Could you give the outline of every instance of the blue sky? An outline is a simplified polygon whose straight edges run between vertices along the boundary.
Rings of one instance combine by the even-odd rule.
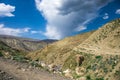
[[[110,21],[117,18],[120,18],[120,1],[118,0],[90,0],[65,0],[67,1],[61,0],[17,0],[0,0],[0,34],[10,35],[38,39],[49,39],[47,38],[54,39],[61,39],[68,36],[74,35],[85,32],[97,29],[101,26]]]

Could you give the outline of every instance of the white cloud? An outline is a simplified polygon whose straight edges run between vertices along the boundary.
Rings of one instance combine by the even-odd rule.
[[[24,29],[16,28],[18,29],[6,27],[5,28],[4,24],[0,24],[0,34],[7,35],[20,36],[21,36],[21,34],[29,32],[30,28],[22,28]]]
[[[87,29],[87,27],[85,26],[80,26],[76,28],[75,31],[81,31]]]
[[[39,34],[46,35],[41,31],[31,30],[30,33],[33,34]]]
[[[116,12],[116,14],[120,14],[120,9],[117,9]]]
[[[11,17],[15,15],[11,13],[15,11],[15,6],[7,5],[3,3],[0,3],[0,16],[5,17],[6,16],[7,17]]]
[[[32,29],[27,27],[22,30],[25,32],[29,32],[30,29]]]
[[[97,11],[101,8],[108,4],[108,3],[112,1],[113,0],[35,0],[37,9],[39,10],[47,21],[46,32],[43,34],[45,35],[49,38],[58,39],[63,38],[70,35],[72,33],[76,31],[80,31],[86,29],[87,29],[86,25],[88,22],[89,21],[97,17],[98,15]]]
[[[31,31],[31,34],[37,34],[39,32],[35,31]]]
[[[108,19],[109,18],[109,14],[107,13],[105,13],[103,17],[103,19]]]

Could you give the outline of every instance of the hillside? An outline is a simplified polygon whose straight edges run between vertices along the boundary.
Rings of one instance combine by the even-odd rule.
[[[47,45],[49,44],[47,43],[51,43],[57,41],[55,40],[44,40],[46,41],[42,40],[40,40],[42,41],[33,39],[25,38],[24,38],[12,36],[4,35],[0,35],[0,40],[2,41],[9,46],[15,49],[21,50],[27,52],[34,51],[44,47]]]
[[[40,67],[34,66],[37,64],[33,64],[35,63],[29,60],[25,57],[26,54],[27,53],[20,50],[18,50],[9,46],[2,41],[0,39],[0,80],[72,80],[70,79],[65,77],[57,74],[50,73],[42,68]]]
[[[24,55],[26,54],[22,51],[15,49],[14,49],[11,47],[5,44],[4,42],[0,41],[0,56],[4,56],[6,58],[11,58],[13,56],[20,55]]]
[[[48,64],[53,64],[51,63],[58,64],[63,64],[70,54],[68,53],[67,55],[67,52],[69,52],[76,46],[77,46],[90,36],[94,31],[90,32],[89,32],[82,34],[71,37],[69,37],[54,43],[49,45],[46,47],[37,51],[31,53],[26,56],[34,60],[38,60],[36,59],[44,61]]]
[[[74,50],[78,50],[82,51],[80,50],[87,52],[95,53],[96,55],[96,53],[99,54],[120,54],[120,19],[116,19],[118,20],[114,20],[106,24],[101,28],[99,29],[86,40],[84,42],[74,49]]]
[[[67,38],[64,39],[55,43],[51,44],[44,48],[40,50],[29,54],[27,57],[31,58],[33,60],[42,61],[49,65],[53,64],[57,66],[61,66],[63,72],[65,76],[80,80],[120,80],[120,75],[119,77],[120,71],[120,19],[116,19],[106,24],[93,33],[94,32],[91,32],[75,36]]]

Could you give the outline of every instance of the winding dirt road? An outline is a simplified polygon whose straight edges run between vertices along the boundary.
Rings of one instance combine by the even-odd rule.
[[[66,79],[66,78],[57,74],[50,73],[46,71],[34,68],[28,68],[28,65],[23,63],[19,63],[15,61],[2,58],[0,58],[0,70],[1,70],[11,75],[16,79],[14,80],[69,80],[71,79]],[[12,80],[11,78],[10,80]]]

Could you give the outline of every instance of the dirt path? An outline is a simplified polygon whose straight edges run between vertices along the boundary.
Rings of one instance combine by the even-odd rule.
[[[10,60],[6,59],[0,58],[0,70],[1,70],[8,73],[9,74],[15,77],[16,79],[14,80],[69,80],[71,79],[67,79],[62,76],[61,76],[57,74],[53,74],[46,71],[34,68],[28,68],[28,65],[26,64],[22,64],[15,61]],[[10,80],[12,80],[11,78]]]

